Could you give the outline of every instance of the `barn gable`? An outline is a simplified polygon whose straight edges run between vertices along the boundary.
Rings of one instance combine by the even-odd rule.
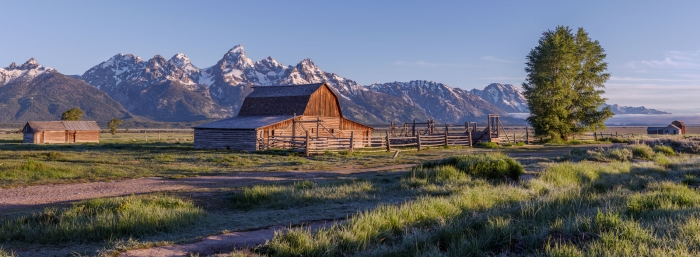
[[[246,97],[237,116],[261,116],[284,115],[304,115],[311,116],[342,117],[342,112],[337,97],[326,83],[318,83],[317,84],[282,86],[261,86],[255,87],[253,92]]]

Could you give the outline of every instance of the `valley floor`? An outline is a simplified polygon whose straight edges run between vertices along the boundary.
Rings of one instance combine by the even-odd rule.
[[[648,223],[659,217],[691,226],[696,204],[700,208],[700,195],[694,189],[700,174],[700,159],[694,155],[665,156],[662,152],[646,159],[633,156],[628,146],[619,144],[598,144],[567,146],[534,146],[491,149],[445,148],[402,152],[394,160],[391,153],[322,154],[308,158],[279,152],[243,153],[192,150],[186,134],[165,135],[157,142],[143,140],[141,135],[118,135],[114,137],[104,136],[103,143],[86,145],[21,145],[14,134],[0,140],[0,200],[0,255],[39,256],[113,255],[137,256],[229,252],[234,256],[256,254],[277,256],[300,255],[405,255],[409,247],[415,254],[432,255],[493,254],[520,255],[566,253],[602,253],[598,244],[619,233],[637,233],[645,238],[619,242],[645,248],[652,255],[669,249],[686,254],[699,253],[695,248],[678,248],[673,242],[700,235],[690,228],[677,232],[664,224]],[[525,173],[520,180],[485,180],[476,175],[445,172],[450,169],[437,167],[422,171],[412,166],[458,155],[500,156],[502,152],[524,166]],[[687,200],[665,203],[649,207],[645,197],[664,197],[663,190],[675,190]],[[473,233],[494,237],[474,242]],[[639,209],[629,209],[635,201],[641,201]],[[532,208],[543,209],[541,214],[527,212]],[[404,212],[422,214],[418,217],[404,216]],[[672,238],[660,237],[661,233],[673,234]],[[465,228],[460,231],[450,231],[453,227]],[[417,242],[414,248],[403,244]],[[385,220],[397,223],[381,225]],[[274,233],[282,229],[287,233]]]

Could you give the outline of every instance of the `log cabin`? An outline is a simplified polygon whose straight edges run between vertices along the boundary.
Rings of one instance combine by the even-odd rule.
[[[252,151],[266,149],[272,146],[282,148],[293,147],[297,139],[303,142],[307,136],[314,139],[327,138],[349,138],[353,135],[356,148],[364,147],[363,142],[371,137],[372,127],[355,122],[344,117],[337,96],[326,83],[283,86],[257,86],[245,99],[237,116],[227,119],[200,125],[194,127],[194,149],[222,149]],[[291,138],[292,143],[287,145],[274,143],[281,138]]]
[[[27,122],[23,129],[23,143],[45,144],[54,143],[79,143],[90,142],[99,143],[100,132],[100,128],[95,121],[44,121],[40,122]]]

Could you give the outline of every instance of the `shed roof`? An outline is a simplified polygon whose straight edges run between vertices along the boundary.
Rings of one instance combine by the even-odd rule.
[[[682,129],[677,126],[673,124],[671,124],[669,125],[666,127],[665,126],[665,130],[667,128],[671,128],[679,130],[680,130]]]
[[[83,131],[96,130],[100,130],[100,128],[98,124],[94,121],[61,121],[65,127],[66,130],[78,130]]]
[[[28,123],[24,126],[28,126],[31,130],[35,132],[46,131],[62,131],[66,130],[87,131],[100,130],[100,128],[95,121],[42,121],[40,122],[26,122]]]
[[[302,115],[305,111],[312,94],[326,83],[318,83],[316,84],[282,86],[262,86],[254,87],[254,91],[245,98],[240,110],[237,116],[257,116],[280,115]]]
[[[200,125],[193,127],[196,129],[255,129],[275,124],[293,118],[293,115],[280,115],[278,116],[238,116],[231,118],[213,122]]]

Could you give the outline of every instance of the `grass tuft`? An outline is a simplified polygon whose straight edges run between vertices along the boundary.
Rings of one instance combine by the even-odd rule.
[[[651,160],[652,159],[654,155],[654,151],[650,146],[646,145],[635,145],[631,147],[631,148],[634,159],[635,158],[647,160]]]
[[[42,212],[6,221],[0,226],[0,241],[20,241],[30,243],[54,244],[65,242],[99,242],[111,238],[143,235],[176,230],[196,223],[199,217],[205,213],[191,202],[167,196],[129,196],[131,197],[103,198],[85,200],[66,208],[49,207]]]
[[[503,154],[496,154],[468,155],[462,155],[450,157],[437,161],[431,161],[423,163],[420,167],[424,169],[434,169],[441,166],[450,166],[455,168],[459,171],[476,178],[497,179],[502,179],[507,178],[517,180],[524,172],[522,165],[513,159]]]

